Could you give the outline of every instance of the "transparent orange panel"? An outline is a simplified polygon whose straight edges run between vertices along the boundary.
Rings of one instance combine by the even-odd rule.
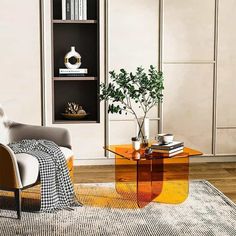
[[[151,173],[152,167],[152,161],[150,160],[139,160],[137,163],[137,198],[138,206],[142,208],[152,201],[153,197],[152,192],[152,171]]]
[[[184,153],[180,154],[179,153],[176,157],[168,158],[164,158],[164,167],[163,182],[162,191],[160,195],[156,197],[153,201],[158,202],[164,203],[177,204],[182,202],[185,201],[188,196],[189,192],[189,158],[188,154]]]
[[[137,176],[137,163],[138,162],[127,159],[120,157],[122,156],[116,155],[115,158],[115,171],[116,189],[117,193],[121,194],[124,198],[128,198],[128,199],[136,201],[137,185],[136,186]]]
[[[163,177],[163,158],[158,159],[153,161],[149,156],[145,156],[142,151],[136,152],[129,148],[125,147],[117,147],[114,151],[116,153],[120,153],[120,155],[116,155],[115,169],[116,191],[125,198],[131,200],[135,201],[139,207],[144,207],[149,203],[157,196],[161,193]]]
[[[163,185],[164,167],[164,159],[160,158],[162,159],[153,159],[152,162],[152,192],[153,198],[155,198],[161,194]]]

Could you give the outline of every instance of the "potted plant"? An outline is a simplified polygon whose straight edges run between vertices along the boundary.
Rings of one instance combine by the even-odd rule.
[[[153,66],[151,65],[147,74],[144,69],[145,68],[139,67],[137,68],[135,73],[128,73],[125,69],[121,69],[119,73],[117,73],[114,71],[109,72],[111,81],[107,84],[103,83],[100,86],[100,100],[109,101],[108,108],[108,113],[116,113],[120,114],[125,113],[126,115],[129,113],[134,115],[136,121],[139,128],[138,134],[138,138],[141,138],[142,142],[145,140],[144,134],[142,130],[144,123],[146,117],[149,111],[155,106],[162,102],[163,95],[162,92],[164,88],[163,83],[163,73],[159,71]],[[138,104],[143,113],[142,122],[139,122],[139,118],[134,108],[134,103]]]

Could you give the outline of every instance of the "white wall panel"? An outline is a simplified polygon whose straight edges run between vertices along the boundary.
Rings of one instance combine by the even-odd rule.
[[[236,77],[235,79],[236,71],[236,31],[232,29],[234,28],[234,22],[236,22],[236,0],[221,1],[219,7],[219,38],[218,61],[218,94],[217,103],[218,103],[217,122],[218,126],[236,126]]]
[[[124,68],[130,70],[135,70],[137,66],[141,66],[148,67],[150,64],[157,65],[158,61],[158,11],[159,1],[155,0],[109,0],[109,57],[110,61],[109,70]]]
[[[0,102],[4,106],[9,118],[16,121],[33,124],[40,124],[41,120],[41,112],[40,81],[40,36],[39,13],[39,1],[26,0],[24,1],[17,1],[1,0],[0,9],[0,72],[1,70]]]
[[[236,154],[236,129],[226,129],[222,130],[218,130],[217,133],[217,154]]]
[[[215,0],[164,0],[164,39],[163,43],[164,47],[163,51],[164,55],[164,61],[184,61],[188,60],[192,61],[197,60],[213,60],[214,53],[214,20]]]
[[[213,86],[212,88],[213,80],[213,69],[212,65],[165,65],[164,68],[165,81],[164,100],[164,131],[175,135],[175,139],[184,141],[187,146],[200,150],[205,153],[211,153],[212,135],[212,122]]]

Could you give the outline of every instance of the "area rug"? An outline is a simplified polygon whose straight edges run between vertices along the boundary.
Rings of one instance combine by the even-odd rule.
[[[17,216],[14,210],[14,200],[12,196],[5,192],[0,192],[0,235],[9,236],[17,235],[44,236],[51,235],[70,236],[74,235],[83,236],[135,236],[139,235],[182,236],[236,236],[236,205],[207,181],[194,181],[190,183],[190,194],[188,198],[184,203],[177,205],[151,203],[144,208],[140,209],[136,208],[133,201],[124,198],[116,193],[113,183],[103,184],[81,184],[75,186],[78,199],[85,204],[84,206],[76,208],[72,211],[63,210],[55,214],[44,214],[34,213],[39,207],[39,188],[28,189],[23,195],[23,213],[21,221],[14,219]]]

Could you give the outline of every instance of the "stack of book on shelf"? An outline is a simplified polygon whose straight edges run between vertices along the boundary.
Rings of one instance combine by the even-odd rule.
[[[62,77],[77,77],[84,76],[88,74],[88,69],[82,68],[76,69],[72,69],[60,68],[59,71],[59,76]]]
[[[178,154],[183,152],[184,147],[184,143],[183,142],[175,141],[171,142],[173,143],[166,144],[162,144],[156,143],[151,146],[153,152],[161,153],[163,157],[172,157]]]
[[[62,20],[87,20],[87,0],[61,0],[62,2]]]

